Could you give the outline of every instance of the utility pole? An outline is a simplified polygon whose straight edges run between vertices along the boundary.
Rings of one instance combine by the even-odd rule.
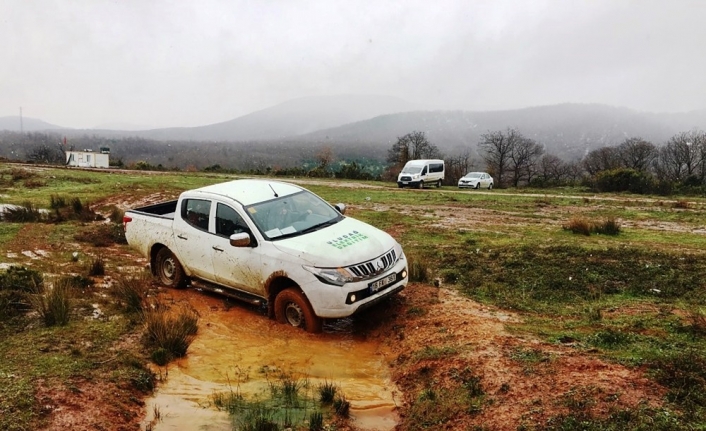
[[[22,107],[18,108],[20,109],[20,123],[21,133],[23,133],[23,122],[22,111]]]

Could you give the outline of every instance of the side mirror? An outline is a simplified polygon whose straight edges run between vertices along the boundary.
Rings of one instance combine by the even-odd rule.
[[[333,207],[342,215],[344,215],[346,210],[346,205],[342,203],[338,203]]]
[[[234,247],[249,247],[251,243],[250,235],[246,232],[241,232],[243,233],[238,233],[234,234],[229,237],[230,241],[230,245]]]

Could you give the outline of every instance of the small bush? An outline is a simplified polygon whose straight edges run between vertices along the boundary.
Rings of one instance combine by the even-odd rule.
[[[335,399],[333,405],[335,413],[339,416],[345,418],[349,417],[350,413],[350,402],[346,400],[345,396],[341,395]]]
[[[37,175],[36,173],[29,171],[25,169],[17,168],[12,168],[10,172],[11,177],[13,181],[17,181],[30,179],[36,177]]]
[[[324,429],[323,422],[323,415],[321,412],[315,411],[310,414],[309,423],[309,430],[312,431],[320,431]]]
[[[11,222],[20,223],[39,222],[44,220],[45,218],[41,211],[29,202],[25,202],[20,206],[6,207],[1,214],[4,221]]]
[[[595,233],[607,235],[612,235],[614,236],[620,234],[620,226],[618,222],[611,218],[605,221],[598,223],[593,226],[593,230]]]
[[[419,259],[415,258],[408,257],[408,262],[409,280],[413,282],[427,282],[429,279],[428,269],[426,263],[425,263]]]
[[[100,255],[93,258],[89,265],[88,272],[88,276],[101,276],[105,275],[105,260]]]
[[[684,200],[679,200],[673,203],[673,208],[678,209],[687,209],[689,208],[689,204],[688,201]]]
[[[568,224],[563,226],[563,230],[568,230],[575,234],[581,234],[587,236],[589,236],[591,232],[591,224],[587,220],[580,218],[572,218],[568,223]]]
[[[65,208],[67,205],[66,199],[62,196],[55,195],[51,195],[50,198],[50,208],[56,210],[58,209]]]
[[[117,278],[111,289],[112,292],[124,309],[128,312],[138,312],[143,310],[146,297],[147,297],[147,283],[145,277],[126,277],[122,276]]]
[[[193,309],[185,308],[181,308],[177,310],[169,310],[162,306],[157,305],[155,309],[148,311],[143,314],[146,327],[145,337],[144,340],[146,345],[155,349],[162,349],[166,351],[166,355],[169,359],[181,357],[185,356],[188,349],[198,329],[198,315]]]
[[[70,315],[71,290],[73,286],[69,278],[61,278],[56,281],[51,289],[42,294],[37,294],[34,298],[35,308],[42,318],[46,326],[64,326],[68,324]]]
[[[620,224],[612,218],[607,220],[595,223],[589,222],[588,220],[581,218],[572,218],[567,224],[563,226],[563,229],[570,231],[575,234],[579,234],[589,236],[593,233],[608,235],[618,235],[620,232]]]
[[[319,401],[324,404],[332,404],[335,398],[337,391],[337,387],[331,382],[326,381],[318,386],[319,397]]]
[[[43,277],[39,272],[24,267],[12,266],[2,273],[0,273],[0,321],[24,311],[31,309],[31,304],[30,295],[43,292]]]
[[[632,343],[633,337],[631,333],[621,331],[610,328],[606,330],[597,332],[588,339],[590,343],[598,347],[609,349],[613,349],[628,345]]]
[[[122,232],[122,226],[124,214],[123,210],[115,206],[113,206],[109,215],[109,218],[111,222],[120,226]]]

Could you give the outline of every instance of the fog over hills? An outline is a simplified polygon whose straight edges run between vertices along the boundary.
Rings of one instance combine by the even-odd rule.
[[[323,97],[312,97],[296,99],[228,121],[199,127],[144,130],[91,130],[64,129],[40,120],[27,118],[23,119],[25,131],[54,130],[66,136],[138,137],[164,141],[261,142],[265,145],[302,145],[307,147],[373,145],[378,148],[388,148],[401,136],[412,131],[424,131],[430,141],[447,154],[476,150],[482,134],[512,127],[545,146],[546,151],[567,159],[580,158],[593,148],[616,145],[630,137],[641,137],[659,146],[677,133],[695,128],[706,130],[706,110],[683,113],[651,113],[597,104],[563,104],[502,111],[431,111],[415,110],[415,106],[398,98],[384,96],[342,95]],[[19,117],[0,117],[0,129],[19,131]]]
[[[0,117],[0,131],[3,130],[16,131],[18,132],[22,130],[26,132],[49,130],[54,130],[63,129],[63,127],[48,123],[42,120],[33,118],[24,117],[20,118],[20,116],[7,116],[3,117]]]

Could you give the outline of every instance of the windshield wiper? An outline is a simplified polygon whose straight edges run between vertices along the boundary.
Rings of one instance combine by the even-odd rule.
[[[340,217],[338,217],[328,221],[312,226],[301,231],[299,233],[303,234],[308,233],[319,230],[337,223],[339,220],[340,222]]]

